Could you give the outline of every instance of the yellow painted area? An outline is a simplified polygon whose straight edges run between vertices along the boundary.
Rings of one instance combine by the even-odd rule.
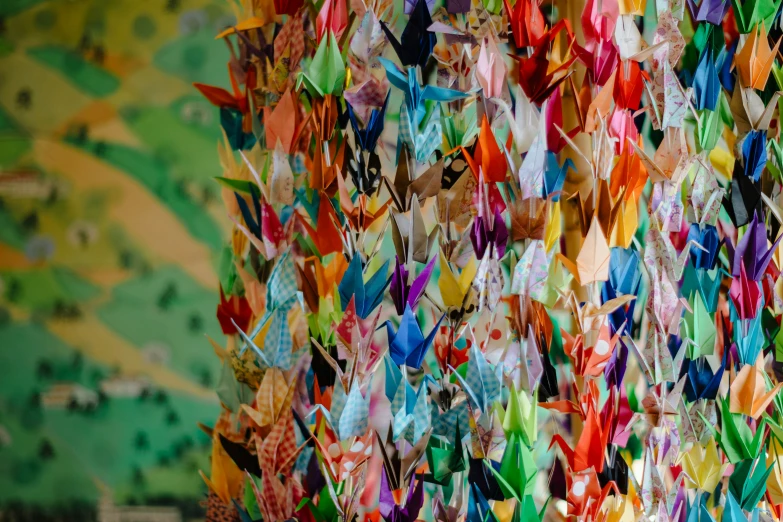
[[[111,228],[117,226],[115,222],[103,220],[91,220],[85,217],[86,213],[83,209],[88,208],[91,194],[69,191],[68,195],[69,205],[59,204],[45,212],[38,212],[38,216],[40,228],[49,236],[55,238],[56,248],[50,263],[55,266],[64,266],[78,273],[84,273],[86,278],[92,281],[100,272],[119,270],[119,262],[117,250],[111,238]],[[86,222],[96,227],[97,235],[93,243],[82,247],[74,233],[75,227]]]
[[[21,41],[28,45],[57,44],[75,47],[84,33],[85,23],[89,20],[101,20],[103,25],[99,40],[106,49],[128,56],[139,57],[151,56],[179,32],[178,20],[182,11],[173,12],[166,10],[166,1],[113,0],[101,2],[67,1],[63,2],[46,2],[22,12],[8,20],[9,38],[16,42]],[[153,19],[156,29],[150,37],[142,39],[135,37],[133,33],[134,24],[142,15]],[[53,13],[57,23],[47,31],[39,30],[35,23],[35,18],[43,9]],[[187,9],[198,9],[211,4],[210,0],[200,0],[187,2]]]
[[[107,190],[114,196],[107,209],[109,219],[120,223],[133,240],[147,249],[154,257],[153,261],[180,265],[185,272],[205,287],[214,288],[217,284],[217,277],[211,264],[209,247],[192,238],[183,224],[150,193],[140,184],[122,172],[84,152],[64,144],[41,139],[34,142],[34,153],[40,165],[68,180],[75,191],[84,192],[95,190]]]
[[[96,124],[90,127],[90,134],[91,138],[97,141],[101,140],[105,141],[137,148],[141,148],[143,145],[136,135],[131,132],[123,120],[117,118]]]
[[[44,44],[62,44],[73,48],[77,45],[82,34],[91,6],[91,2],[45,2],[30,9],[26,9],[8,20],[8,32],[7,36],[11,41],[20,42],[26,46],[34,46]],[[47,31],[38,30],[35,20],[39,13],[45,10],[55,13],[56,23]]]
[[[108,142],[116,143],[138,148],[143,146],[141,141],[128,127],[118,114],[115,105],[106,100],[96,100],[86,106],[60,129],[59,133],[64,135],[72,125],[87,125],[89,129],[89,134],[92,140],[104,140]]]
[[[126,281],[130,280],[134,275],[130,272],[117,268],[111,268],[102,267],[91,269],[79,269],[73,270],[76,274],[97,286],[109,289]]]
[[[204,400],[217,401],[214,392],[182,377],[178,374],[161,365],[147,362],[139,349],[116,334],[91,314],[87,313],[82,316],[79,321],[47,321],[46,328],[52,333],[87,356],[110,367],[118,365],[126,375],[145,375],[159,385],[175,391],[189,394]]]
[[[68,126],[75,125],[87,125],[91,127],[98,124],[105,123],[114,119],[117,117],[117,112],[113,105],[105,101],[97,100],[86,105],[78,113],[73,115],[67,123]],[[60,132],[64,134],[69,129],[61,127]]]
[[[195,90],[191,84],[168,74],[151,65],[141,68],[123,79],[123,88],[111,97],[112,102],[118,105],[127,102],[129,103],[143,98],[147,104],[165,106],[185,95],[193,95]]]
[[[39,135],[52,132],[58,129],[75,114],[92,102],[90,97],[65,81],[60,73],[41,64],[21,53],[15,53],[0,59],[0,104],[7,112],[12,113],[21,125]],[[29,108],[16,110],[18,92],[27,88],[31,93],[32,102]]]
[[[115,429],[128,433],[146,430],[155,453],[170,457],[164,468],[127,452],[125,437],[105,436],[102,416],[89,421],[94,428],[67,431],[76,417],[47,412],[44,426],[28,433],[28,443],[14,458],[34,453],[40,439],[45,438],[55,446],[57,458],[38,477],[26,484],[3,482],[7,498],[54,507],[62,498],[95,501],[94,489],[111,487],[119,505],[131,497],[171,495],[184,499],[201,497],[203,483],[188,469],[191,449],[182,460],[168,451],[179,435],[197,436],[196,420],[207,421],[219,407],[215,390],[202,384],[217,378],[217,361],[196,329],[207,330],[213,338],[222,339],[214,316],[218,298],[218,277],[213,263],[218,253],[199,239],[203,230],[189,226],[187,212],[177,213],[155,189],[155,179],[143,184],[122,164],[102,159],[91,146],[102,141],[165,164],[162,182],[167,191],[174,184],[200,203],[211,174],[186,151],[200,148],[202,159],[218,154],[200,132],[219,125],[215,107],[207,113],[173,115],[182,97],[200,98],[189,79],[213,84],[226,80],[220,42],[211,41],[231,9],[224,0],[108,0],[21,1],[5,19],[0,67],[0,105],[8,142],[14,140],[2,172],[27,174],[26,184],[5,180],[3,221],[13,228],[7,235],[10,244],[0,242],[0,305],[10,316],[11,326],[42,330],[63,354],[44,344],[25,347],[18,375],[36,371],[34,365],[47,358],[54,365],[65,364],[75,349],[91,365],[115,369],[124,377],[145,376],[153,388],[178,396],[167,409],[181,416],[181,425],[153,436],[164,417],[149,418],[149,405],[129,405]],[[165,312],[156,307],[156,297],[176,284],[180,308],[171,313],[171,330],[162,335],[174,354],[172,363],[160,363],[144,346],[162,342],[146,331],[150,315]],[[43,389],[48,383],[9,379],[0,391],[4,402]],[[167,136],[149,120],[133,120],[135,114],[163,118],[173,133],[184,125],[183,146],[169,154]],[[46,261],[32,262],[25,257],[26,242],[40,238],[53,241],[54,251]],[[79,308],[79,319],[52,319],[62,298]],[[230,236],[222,204],[203,207]],[[143,492],[129,480],[130,465],[143,470],[145,481]],[[20,281],[21,297],[7,300],[3,288]],[[73,145],[81,126],[86,127],[87,147]],[[30,106],[18,102],[23,91],[30,92]],[[81,383],[96,391],[97,382]],[[116,406],[107,404],[111,416]]]

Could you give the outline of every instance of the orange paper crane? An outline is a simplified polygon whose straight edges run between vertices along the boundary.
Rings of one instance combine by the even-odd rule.
[[[609,359],[622,332],[622,329],[617,331],[614,336],[610,336],[607,316],[636,299],[631,295],[623,295],[605,302],[599,307],[589,302],[581,306],[572,292],[568,299],[568,304],[572,311],[579,333],[577,337],[582,336],[587,349],[572,349],[567,351],[572,361],[577,375],[592,375],[596,376],[602,372],[605,364]]]
[[[768,36],[763,21],[762,24],[751,32],[742,48],[735,56],[735,64],[738,70],[742,86],[764,91],[780,43],[780,39],[771,50],[769,46]]]
[[[612,171],[610,178],[610,193],[613,198],[618,198],[624,192],[626,201],[631,199],[637,202],[647,181],[647,171],[643,164],[639,155],[633,153],[632,147],[624,147],[620,156]],[[638,137],[640,145],[643,138]]]
[[[344,274],[348,267],[348,262],[344,256],[336,256],[333,260],[326,265],[321,264],[321,261],[316,258],[308,258],[315,261],[315,269],[318,280],[318,291],[320,296],[330,296],[338,282],[342,280]]]
[[[632,145],[635,155],[638,155],[652,183],[665,182],[677,184],[683,180],[693,162],[693,158],[689,156],[684,133],[681,129],[670,127],[664,132],[664,136],[653,158],[646,154],[642,147],[628,137],[628,142]]]
[[[567,300],[579,332],[573,337],[566,331],[561,329],[564,343],[564,351],[570,359],[574,369],[574,374],[580,376],[596,376],[600,375],[611,356],[622,332],[620,330],[611,337],[608,323],[607,316],[616,310],[634,300],[634,296],[626,295],[612,299],[598,307],[588,302],[580,306],[574,294],[570,293]]]
[[[592,282],[609,280],[610,247],[609,240],[613,238],[613,232],[623,209],[624,194],[628,187],[623,189],[617,200],[613,202],[609,187],[605,180],[597,179],[597,185],[593,190],[598,192],[595,198],[591,195],[584,201],[578,192],[571,198],[576,198],[578,206],[578,214],[582,235],[584,239],[575,263],[559,252],[557,256],[566,268],[576,279],[581,286]],[[618,228],[621,238],[625,238],[636,225],[634,221],[623,214],[622,226]],[[626,208],[634,209],[635,205],[631,205]]]
[[[312,106],[312,128],[318,140],[323,141],[331,140],[333,136],[339,113],[339,105],[337,99],[332,94],[328,94],[321,98],[313,99]]]
[[[767,385],[763,370],[764,363],[762,354],[759,355],[755,365],[748,364],[744,365],[731,384],[730,389],[730,412],[739,413],[758,419],[783,386],[783,382],[776,384],[771,390],[767,391]]]
[[[641,107],[641,99],[644,91],[645,81],[649,82],[650,78],[647,72],[641,69],[639,62],[631,60],[620,63],[615,78],[613,93],[615,103],[617,109],[629,109],[635,111]]]
[[[319,436],[313,438],[330,477],[333,482],[342,482],[350,475],[358,475],[362,470],[362,465],[369,460],[373,447],[373,431],[369,429],[362,437],[354,436],[349,439],[345,449],[332,430],[327,424],[324,418],[320,418],[317,429]]]
[[[616,69],[607,81],[603,88],[600,89],[594,99],[589,103],[586,114],[585,125],[584,131],[588,133],[593,133],[598,129],[600,121],[608,118],[612,111],[613,96],[616,74]]]
[[[303,281],[302,288],[305,300],[311,311],[317,312],[319,308],[318,304],[321,297],[327,298],[332,296],[337,282],[341,280],[348,267],[348,263],[344,256],[335,256],[328,264],[324,265],[318,257],[313,256],[304,260],[304,268],[300,268],[299,271]]]
[[[343,167],[345,154],[345,140],[338,145],[337,140],[325,141],[316,138],[315,149],[311,161],[311,165],[310,188],[324,193],[330,197],[334,196],[338,188],[335,182]]]
[[[586,75],[583,79],[581,87],[577,88],[573,75],[568,77],[568,85],[572,93],[579,128],[583,133],[587,126],[587,113],[592,101],[592,95],[589,78]]]
[[[235,258],[234,266],[243,283],[245,291],[245,297],[255,317],[262,317],[266,311],[266,287]]]
[[[593,469],[599,473],[603,470],[605,450],[607,446],[611,429],[613,413],[608,415],[602,420],[600,411],[597,404],[599,393],[595,380],[585,381],[586,391],[580,395],[580,404],[578,405],[564,401],[557,403],[539,403],[543,408],[554,409],[566,413],[570,412],[579,413],[583,421],[583,428],[574,448],[570,446],[560,434],[553,435],[550,449],[557,444],[565,456],[570,470],[577,473]]]
[[[614,492],[615,498],[620,497],[620,492],[615,482],[611,481],[601,488],[597,473],[593,470],[586,470],[579,473],[566,473],[567,503],[567,514],[570,520],[599,520],[602,509],[610,492]]]
[[[320,198],[317,222],[315,228],[297,213],[300,221],[307,231],[308,237],[312,240],[322,257],[332,253],[338,253],[343,251],[343,241],[341,232],[337,225],[337,215],[330,201],[325,195],[321,194]]]
[[[602,374],[607,363],[611,357],[620,335],[610,336],[608,323],[605,321],[599,331],[599,337],[592,347],[585,347],[585,336],[581,334],[574,337],[570,336],[566,331],[562,333],[564,344],[564,349],[574,366],[574,371],[575,375],[598,377]]]
[[[353,202],[342,175],[338,174],[337,179],[341,209],[351,224],[351,228],[355,231],[365,231],[380,217],[384,215],[391,202],[390,200],[383,204],[376,210],[372,213],[367,207],[370,198],[365,194],[359,194],[357,204]]]
[[[293,414],[289,408],[283,412],[266,437],[262,439],[256,431],[256,447],[258,451],[258,459],[262,470],[268,470],[275,474],[286,474],[293,466],[297,456],[301,450],[309,441],[303,442],[301,447],[297,448]]]
[[[576,278],[578,284],[582,286],[598,281],[605,281],[609,279],[610,250],[607,239],[596,218],[594,217],[586,235],[575,263],[570,260],[560,253],[556,254],[558,258],[569,272]]]
[[[475,177],[478,180],[481,174],[486,182],[490,182],[501,183],[505,181],[507,170],[508,169],[505,157],[499,146],[485,114],[482,121],[473,156],[471,157],[468,151],[463,147],[461,147],[465,158]]]
[[[289,89],[283,94],[275,108],[264,107],[264,124],[266,136],[266,143],[268,148],[274,148],[279,140],[285,153],[292,154],[296,151],[298,142],[312,114],[310,112],[307,117],[303,117],[297,95]]]
[[[261,441],[256,433],[256,444],[262,479],[262,486],[259,490],[254,481],[250,481],[259,508],[265,520],[286,520],[292,517],[297,506],[304,496],[304,491],[300,483],[289,474],[297,457],[308,441],[297,447],[292,413],[290,409],[274,426],[268,436]],[[285,484],[278,478],[280,474],[288,476]]]

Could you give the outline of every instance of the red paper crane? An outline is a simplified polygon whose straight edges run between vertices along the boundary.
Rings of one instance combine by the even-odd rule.
[[[221,286],[220,291],[220,303],[217,308],[217,318],[221,327],[222,331],[225,335],[231,335],[237,333],[237,327],[246,332],[251,320],[253,313],[249,303],[246,298],[233,295],[227,300]]]
[[[540,9],[540,0],[517,0],[513,8],[508,0],[504,0],[504,5],[507,12],[509,21],[516,46],[519,50],[526,47],[537,47],[547,35],[546,21],[543,14]]]
[[[569,69],[578,56],[572,52],[570,57],[552,69],[550,69],[551,63],[550,57],[547,56],[551,45],[563,29],[568,33],[569,48],[574,42],[574,37],[569,23],[565,20],[561,20],[550,30],[529,57],[511,56],[519,62],[518,83],[531,101],[540,106],[551,94],[569,75]]]
[[[241,90],[232,68],[229,66],[228,68],[233,94],[219,87],[203,84],[197,82],[193,84],[212,104],[220,108],[231,108],[236,110],[243,114],[243,131],[247,133],[252,132],[252,128],[251,107],[249,99],[249,94],[256,86],[256,70],[252,67],[248,68],[246,72],[246,79],[244,91]]]

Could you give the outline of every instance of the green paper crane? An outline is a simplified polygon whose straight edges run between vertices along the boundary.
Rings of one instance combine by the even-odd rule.
[[[537,511],[532,495],[526,495],[523,500],[515,505],[512,522],[539,522],[543,520],[549,500],[549,497],[541,509]]]
[[[700,294],[696,292],[693,302],[692,312],[686,312],[684,319],[685,325],[685,338],[689,340],[688,353],[688,358],[693,360],[706,355],[712,355],[714,352],[714,346],[716,338],[716,330],[714,322],[714,317],[710,315],[709,311]]]
[[[780,169],[783,168],[783,149],[777,140],[769,140],[767,146],[769,152],[770,148],[775,161],[767,163],[767,167],[776,179],[779,182],[783,181],[783,174]],[[776,81],[778,78],[776,71],[780,71],[780,75],[783,77],[783,69],[775,67],[772,72],[776,74]],[[783,102],[780,102],[779,108],[783,106]],[[783,79],[782,77],[779,83],[783,83]]]
[[[721,404],[721,428],[719,433],[707,418],[699,413],[706,426],[710,429],[724,452],[730,463],[736,464],[742,461],[754,459],[760,453],[767,421],[763,419],[759,424],[754,435],[745,421],[742,414],[734,414],[730,412],[729,399],[727,397],[720,400]]]
[[[487,466],[493,473],[505,498],[514,498],[519,502],[523,502],[525,497],[534,493],[537,468],[530,450],[523,442],[520,436],[516,433],[511,433],[501,461],[500,471],[496,471],[492,466]]]
[[[693,37],[692,42],[700,55],[709,44],[712,49],[716,57],[723,49],[725,45],[723,31],[721,27],[708,23],[699,24]],[[693,66],[695,69],[695,62]]]
[[[321,344],[325,347],[334,344],[334,324],[339,324],[342,318],[343,314],[340,310],[339,296],[336,291],[332,302],[320,296],[319,303],[319,308],[316,314],[308,314],[307,319],[310,335],[320,340]]]
[[[739,0],[732,0],[732,4],[739,32],[743,34],[747,34],[756,29],[757,25],[762,24],[768,28],[773,26],[774,20],[783,0],[747,0],[743,3]]]
[[[735,498],[739,500],[740,507],[747,511],[752,511],[764,495],[766,488],[766,482],[773,469],[774,463],[767,469],[761,461],[762,457],[760,456],[755,459],[743,461],[736,465],[734,470],[729,480],[729,489]]]
[[[464,446],[461,445],[461,436],[458,423],[456,429],[456,446],[450,443],[437,437],[431,437],[428,444],[426,451],[429,468],[432,472],[424,476],[425,481],[437,484],[445,487],[451,484],[453,474],[463,471],[467,468],[467,461]]]
[[[533,393],[532,398],[528,396],[527,392],[522,389],[517,390],[511,380],[507,378],[507,385],[509,392],[509,399],[507,407],[505,411],[499,402],[495,402],[495,407],[500,419],[507,438],[512,434],[516,434],[527,444],[532,446],[536,442],[538,433],[537,422],[537,390]]]
[[[307,91],[315,98],[322,98],[328,95],[340,95],[344,86],[346,75],[345,64],[334,34],[330,32],[328,38],[323,38],[320,43],[310,65],[307,73],[299,73],[297,89],[303,84]]]
[[[718,142],[722,135],[723,127],[723,122],[719,112],[704,109],[698,112],[697,132],[698,140],[698,151],[711,151],[717,146]],[[719,94],[722,98],[723,93]]]

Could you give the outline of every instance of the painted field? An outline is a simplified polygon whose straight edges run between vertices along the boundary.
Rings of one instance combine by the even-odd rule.
[[[196,470],[209,467],[208,438],[196,425],[214,423],[219,407],[214,391],[221,373],[205,334],[219,339],[220,331],[215,316],[219,254],[228,229],[216,183],[210,178],[220,174],[217,152],[219,114],[192,88],[191,82],[222,83],[228,51],[214,44],[213,35],[233,19],[225,3],[202,0],[163,0],[155,2],[89,0],[76,2],[13,0],[0,4],[0,368],[0,512],[13,510],[82,521],[94,519],[97,503],[110,497],[115,504],[178,505],[185,516],[197,514],[206,489]]]

